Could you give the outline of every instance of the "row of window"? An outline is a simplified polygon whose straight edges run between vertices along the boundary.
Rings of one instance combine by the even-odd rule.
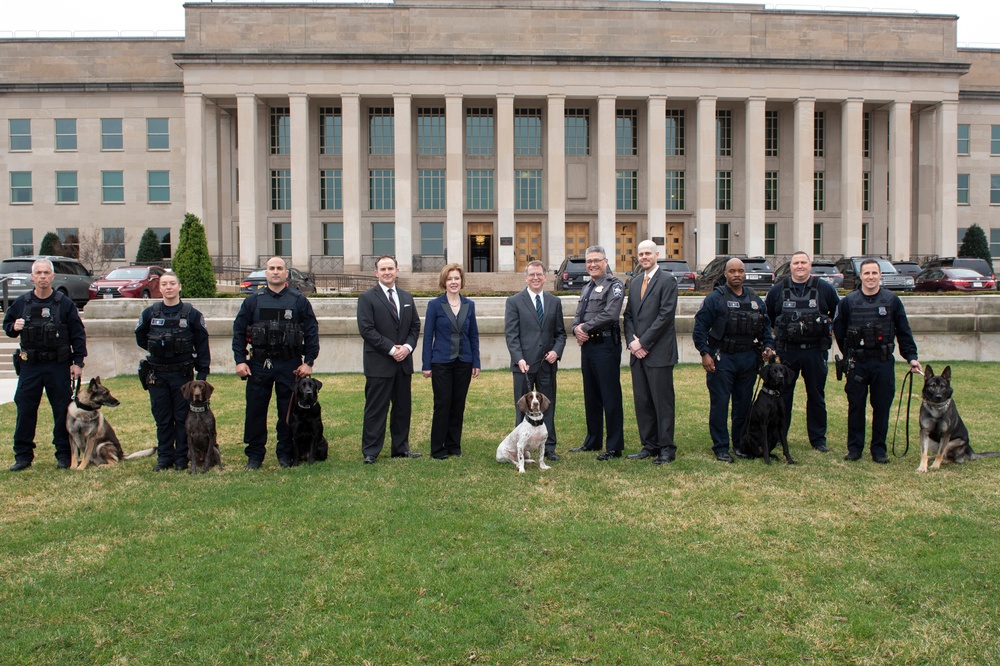
[[[444,222],[422,222],[420,226],[420,253],[425,256],[445,256]],[[395,222],[373,222],[371,226],[371,255],[378,256],[385,254],[395,255]],[[342,222],[328,222],[322,224],[322,247],[324,256],[343,256],[344,235]],[[290,256],[292,252],[291,239],[291,224],[287,222],[278,222],[272,224],[273,242],[272,252],[277,256]]]
[[[77,118],[55,118],[54,123],[54,145],[56,151],[76,151],[78,147]],[[146,118],[146,149],[152,151],[165,151],[170,149],[169,130],[169,118]],[[100,118],[101,136],[101,151],[124,151],[124,127],[122,118]],[[10,151],[19,152],[30,152],[32,148],[32,119],[8,119]]]
[[[970,174],[958,174],[957,187],[957,201],[959,205],[971,205],[971,183]],[[990,174],[990,180],[989,201],[990,205],[1000,205],[1000,174]]]
[[[125,259],[126,230],[121,227],[106,227],[101,229],[104,251],[101,255],[113,259]],[[34,243],[34,230],[29,228],[13,228],[11,232],[11,248],[12,256],[30,256],[36,253]],[[75,258],[79,257],[80,236],[78,228],[57,228],[55,232],[58,238],[63,256],[67,256]],[[171,255],[171,233],[169,228],[152,228],[160,243],[161,253],[164,259],[169,259]]]
[[[971,127],[969,124],[959,124],[957,127],[957,151],[959,155],[970,155],[971,147],[970,131]],[[990,150],[990,155],[1000,155],[1000,125],[991,125]]]
[[[101,202],[108,204],[125,203],[125,180],[123,171],[101,171]],[[79,203],[78,171],[55,171],[55,202],[61,204],[72,204]],[[11,171],[10,176],[10,200],[12,204],[31,204],[34,200],[34,192],[33,175],[31,171]],[[170,171],[146,171],[147,177],[147,203],[170,203]]]

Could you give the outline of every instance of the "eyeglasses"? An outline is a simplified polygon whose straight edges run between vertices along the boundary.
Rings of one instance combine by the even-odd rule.
[[[606,261],[606,259],[586,259],[584,264],[590,265],[594,265],[602,263]]]
[[[528,273],[527,276],[529,278],[544,278],[546,274],[542,273]]]

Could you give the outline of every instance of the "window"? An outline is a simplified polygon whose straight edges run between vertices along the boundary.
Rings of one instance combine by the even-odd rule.
[[[542,114],[540,109],[514,109],[514,155],[538,156],[542,154]]]
[[[343,223],[339,222],[323,223],[323,254],[326,256],[337,256],[342,257],[344,253],[343,248]]]
[[[102,203],[124,203],[123,171],[102,171]]]
[[[446,171],[442,169],[418,170],[418,208],[422,210],[444,210],[446,206],[445,194],[446,190]]]
[[[466,192],[467,196],[466,209],[471,210],[494,210],[494,170],[468,170],[466,176]]]
[[[564,118],[565,150],[565,155],[590,155],[589,134],[589,109],[566,109]]]
[[[764,179],[765,194],[764,199],[764,211],[779,211],[779,171],[766,171]]]
[[[1000,229],[995,228],[990,230],[990,251],[991,257],[996,257],[1000,256]]]
[[[969,188],[970,178],[969,174],[958,174],[957,179],[957,203],[960,205],[970,205],[970,193]]]
[[[960,155],[970,155],[970,124],[959,124],[957,127],[957,153]]]
[[[823,223],[813,223],[813,255],[815,256],[823,253]]]
[[[814,211],[825,211],[825,172],[814,172]]]
[[[325,169],[320,171],[320,210],[342,210],[342,170],[338,169]]]
[[[666,156],[683,156],[685,153],[685,140],[684,111],[676,109],[668,109],[666,112]]]
[[[685,171],[666,171],[666,210],[685,210]]]
[[[165,203],[170,201],[170,192],[169,171],[147,171],[148,203]]]
[[[270,209],[275,211],[291,209],[291,173],[290,169],[272,169],[270,172]]]
[[[717,157],[725,157],[732,156],[732,112],[729,110],[716,110],[716,153]]]
[[[420,224],[421,234],[421,254],[425,256],[444,256],[445,252],[444,237],[444,224],[440,222],[426,222]]]
[[[320,121],[319,125],[320,137],[320,155],[342,155],[342,116],[340,107],[325,107],[320,109]]]
[[[991,155],[1000,155],[1000,125],[991,125]]]
[[[445,110],[440,108],[419,108],[417,116],[417,155],[444,155],[446,151],[446,121]]]
[[[13,257],[26,256],[30,256],[34,254],[33,243],[33,229],[11,229],[11,252]]]
[[[101,118],[101,149],[105,151],[118,151],[123,150],[123,127],[121,118]]]
[[[73,151],[77,150],[77,124],[76,119],[55,119],[55,151]]]
[[[112,228],[102,228],[102,253],[103,257],[110,259],[125,259],[125,228],[117,227]]]
[[[286,257],[291,255],[291,222],[279,222],[273,224],[273,234],[274,238],[273,247],[273,256],[279,256]]]
[[[861,254],[865,255],[869,254],[869,247],[870,223],[862,223],[861,236]]]
[[[152,228],[152,230],[156,235],[160,244],[161,254],[164,260],[170,259],[172,255],[171,244],[171,232],[170,228]]]
[[[494,155],[494,125],[493,108],[469,108],[466,112],[466,155]]]
[[[637,120],[637,111],[634,109],[616,109],[616,156],[634,156],[638,154]]]
[[[390,108],[370,108],[369,113],[369,155],[394,155],[394,110]]]
[[[394,198],[395,194],[395,185],[394,170],[390,169],[382,170],[369,170],[369,206],[370,210],[394,210],[395,206]]]
[[[286,107],[277,107],[269,109],[269,119],[270,155],[286,155],[290,154],[290,109]]]
[[[772,255],[776,254],[776,232],[777,224],[772,222],[773,223],[765,223],[764,228],[764,254],[768,255]]]
[[[76,171],[56,171],[56,203],[78,203],[78,184]]]
[[[33,201],[32,178],[31,171],[12,171],[10,174],[10,200],[12,204],[29,204]]]
[[[994,173],[991,177],[990,204],[993,205],[1000,205],[1000,175]]]
[[[616,175],[616,210],[637,210],[637,203],[638,199],[637,190],[637,171],[633,170],[617,170]]]
[[[30,119],[9,119],[9,129],[10,151],[30,151],[32,147],[31,144],[31,123]]]
[[[779,120],[778,111],[765,111],[765,157],[779,157],[778,149],[779,141]]]
[[[515,170],[515,210],[542,210],[542,170]]]
[[[814,157],[820,158],[825,156],[825,116],[824,112],[814,112]]]
[[[372,223],[372,254],[376,256],[395,254],[394,223],[390,222],[379,222],[377,223]]]
[[[56,231],[63,250],[63,256],[75,258],[79,258],[79,233],[78,228],[57,228]]]
[[[863,172],[862,193],[862,207],[864,212],[871,212],[871,173],[866,171],[867,172]]]
[[[969,228],[957,227],[957,237],[958,245],[960,248],[963,242],[964,242],[965,236]]]
[[[732,171],[718,171],[716,179],[716,210],[732,210]]]
[[[870,111],[863,113],[863,158],[869,158],[871,155],[871,142],[872,120]]]
[[[716,255],[728,255],[730,252],[730,223],[716,223]]]
[[[161,151],[169,150],[169,119],[165,118],[147,118],[147,150],[154,151]]]

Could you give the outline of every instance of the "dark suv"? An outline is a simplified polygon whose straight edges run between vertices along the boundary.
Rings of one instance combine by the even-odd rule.
[[[697,280],[697,286],[700,291],[709,291],[725,282],[725,266],[730,259],[737,258],[744,262],[746,273],[744,285],[750,287],[763,297],[774,283],[774,271],[767,259],[763,257],[751,257],[727,255],[720,255],[711,261],[701,273]]]
[[[590,281],[590,277],[586,270],[585,257],[569,257],[564,260],[560,266],[555,272],[556,277],[555,286],[555,291],[580,291],[586,283]]]
[[[847,290],[852,290],[860,286],[860,268],[861,262],[867,259],[873,259],[878,262],[881,273],[880,286],[897,291],[913,291],[915,286],[913,275],[901,275],[889,260],[878,257],[852,257],[839,260],[837,265],[844,277],[843,288]]]
[[[658,259],[657,263],[659,268],[664,271],[673,275],[677,281],[678,291],[690,291],[695,289],[695,285],[696,275],[691,269],[687,261],[678,259]],[[633,276],[640,274],[643,270],[637,261],[628,275]]]
[[[964,268],[973,270],[981,274],[994,280],[996,279],[992,266],[983,259],[975,257],[938,257],[925,261],[922,265],[922,269],[935,268]]]

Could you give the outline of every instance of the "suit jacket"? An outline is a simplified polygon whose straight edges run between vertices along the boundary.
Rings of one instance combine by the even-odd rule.
[[[652,367],[662,367],[676,364],[678,360],[678,351],[675,328],[675,319],[677,304],[677,282],[673,275],[658,268],[648,283],[645,297],[640,299],[641,287],[644,276],[641,272],[632,279],[623,318],[626,345],[631,343],[634,337],[638,337],[642,345],[649,353],[643,360],[646,365]],[[630,366],[638,360],[634,355],[630,355]]]
[[[431,370],[431,364],[451,362],[451,347],[453,332],[453,316],[445,294],[428,302],[425,318],[424,338],[422,360],[424,370]],[[458,361],[472,363],[472,368],[481,368],[479,345],[479,337],[474,302],[462,295],[459,317],[464,313],[460,334]]]
[[[398,323],[392,312],[392,307],[381,286],[377,285],[358,296],[357,317],[359,331],[364,341],[363,356],[363,364],[364,374],[369,377],[392,377],[400,366],[405,374],[412,374],[413,370],[412,354],[399,364],[388,354],[393,346],[407,344],[415,351],[420,330],[420,319],[412,297],[409,293],[396,287],[394,293],[399,304],[400,310]]]
[[[534,368],[540,363],[547,352],[553,349],[560,360],[565,347],[566,337],[561,299],[547,292],[542,292],[544,317],[541,325],[538,321],[533,297],[526,288],[507,299],[505,309],[505,338],[507,347],[510,354],[512,371],[519,371],[518,362],[521,358]]]

